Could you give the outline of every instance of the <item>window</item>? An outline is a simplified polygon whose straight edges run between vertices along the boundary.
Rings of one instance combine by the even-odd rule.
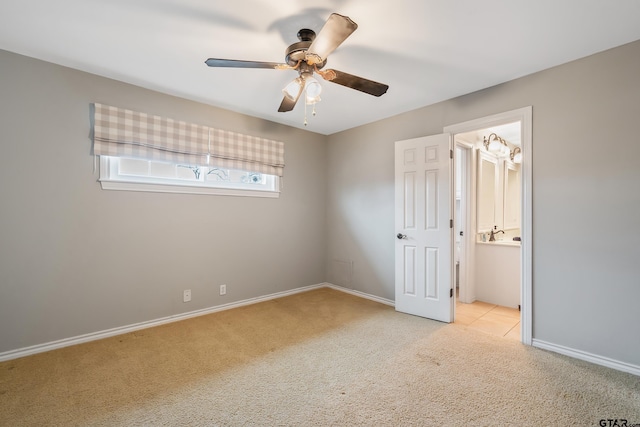
[[[279,197],[280,180],[284,170],[284,142],[238,133],[115,107],[94,103],[92,107],[93,113],[93,154],[100,157],[100,181],[103,189],[138,191],[173,192],[199,194],[217,194],[262,197]]]
[[[117,190],[163,192],[198,194],[225,195],[279,198],[279,177],[258,172],[246,171],[209,166],[195,166],[140,159],[106,156],[102,155],[100,159],[100,180],[102,188],[108,190]]]

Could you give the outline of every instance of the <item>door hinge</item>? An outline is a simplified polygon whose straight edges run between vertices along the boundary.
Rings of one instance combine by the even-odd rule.
[[[450,219],[450,228],[453,228],[453,219]]]
[[[453,151],[454,150],[450,149],[450,159],[453,159]]]
[[[450,288],[450,298],[453,298],[453,288]]]

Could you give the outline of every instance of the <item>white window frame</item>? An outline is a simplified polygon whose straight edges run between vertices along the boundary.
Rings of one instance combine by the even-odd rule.
[[[193,181],[183,181],[141,176],[122,176],[118,174],[118,167],[119,157],[104,156],[100,156],[100,172],[99,181],[103,190],[137,191],[148,192],[194,194],[273,198],[278,198],[280,194],[280,180],[278,176],[268,175],[269,179],[273,179],[273,185],[268,189],[257,189],[241,188],[232,184],[221,182],[220,186],[216,186],[216,181],[201,182]]]

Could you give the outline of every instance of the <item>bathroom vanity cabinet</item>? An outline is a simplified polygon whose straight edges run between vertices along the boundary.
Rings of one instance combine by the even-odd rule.
[[[503,242],[477,243],[475,248],[476,264],[476,300],[513,308],[517,308],[520,304],[520,242]]]

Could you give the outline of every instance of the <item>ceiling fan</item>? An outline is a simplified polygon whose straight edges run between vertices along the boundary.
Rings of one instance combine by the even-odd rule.
[[[348,17],[332,13],[318,35],[311,29],[302,29],[298,32],[297,36],[300,41],[289,46],[285,52],[285,63],[266,62],[209,58],[204,62],[210,67],[253,68],[267,68],[283,70],[294,70],[298,71],[298,77],[284,88],[284,97],[278,111],[285,112],[293,110],[301,95],[306,90],[306,104],[314,104],[320,100],[321,87],[313,76],[314,72],[318,74],[325,80],[378,97],[384,94],[388,89],[388,85],[332,69],[321,70],[326,64],[328,55],[344,42],[357,28],[357,24]]]

